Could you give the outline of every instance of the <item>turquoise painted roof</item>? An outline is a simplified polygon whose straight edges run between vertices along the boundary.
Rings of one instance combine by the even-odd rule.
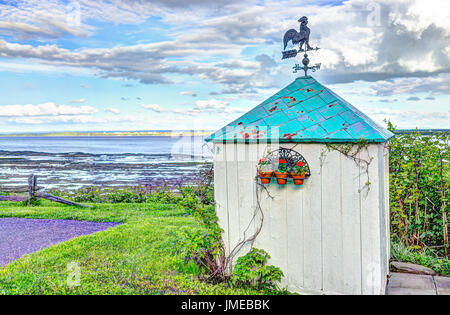
[[[384,142],[395,135],[376,123],[356,108],[311,77],[300,77],[283,89],[236,120],[211,135],[206,141],[223,142],[250,142],[267,141],[290,142],[355,142],[362,138],[370,142]]]

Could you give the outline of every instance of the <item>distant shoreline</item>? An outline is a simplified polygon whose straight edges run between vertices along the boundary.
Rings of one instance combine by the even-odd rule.
[[[212,131],[141,131],[119,131],[115,132],[62,132],[40,133],[30,133],[0,134],[0,137],[84,137],[107,136],[124,136],[122,137],[131,136],[162,136],[173,137],[196,136],[208,136],[212,134]]]
[[[32,133],[22,133],[0,134],[0,137],[71,137],[85,137],[106,136],[115,137],[145,136],[188,137],[192,136],[205,137],[209,136],[215,131],[158,131],[104,131],[82,132],[54,132]],[[436,133],[450,133],[450,129],[400,129],[395,131],[395,134],[407,134],[417,132],[426,135]]]

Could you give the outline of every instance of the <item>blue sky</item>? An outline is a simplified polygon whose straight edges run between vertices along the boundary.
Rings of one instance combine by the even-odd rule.
[[[322,63],[322,70],[313,74],[315,78],[332,89],[378,122],[388,118],[401,128],[450,128],[450,6],[448,2],[433,0],[366,1],[362,0],[336,1],[254,1],[158,0],[42,1],[27,0],[23,1],[0,1],[0,132],[180,129],[217,129],[239,116],[294,80],[298,75],[291,73],[295,60],[281,60],[282,37],[289,28],[298,28],[297,18],[308,15],[311,32],[311,43],[323,49],[310,55],[312,63]]]

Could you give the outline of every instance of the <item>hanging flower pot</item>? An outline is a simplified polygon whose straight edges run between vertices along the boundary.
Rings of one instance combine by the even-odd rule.
[[[262,184],[268,184],[271,182],[271,178],[273,174],[272,166],[270,162],[265,158],[263,158],[259,161],[258,166],[258,171],[260,178]]]
[[[291,175],[294,180],[294,184],[298,185],[302,185],[304,182],[305,177],[306,173],[306,165],[302,161],[298,161],[300,162],[297,162],[293,169],[291,173]]]
[[[295,185],[302,185],[304,182],[305,177],[305,173],[300,174],[302,175],[297,175],[293,173],[295,172],[291,172],[291,175],[293,179]]]
[[[277,179],[278,184],[283,185],[285,185],[287,182],[288,172],[288,168],[286,160],[282,159],[279,159],[278,168],[275,172],[275,175]]]
[[[273,171],[264,172],[260,171],[259,172],[260,179],[262,184],[269,184],[271,182],[271,178],[273,174]]]
[[[275,175],[277,179],[277,183],[281,185],[285,185],[287,182],[288,172],[280,172],[276,171],[275,174]]]

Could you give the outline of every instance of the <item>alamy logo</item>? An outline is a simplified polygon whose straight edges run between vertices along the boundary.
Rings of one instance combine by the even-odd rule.
[[[370,27],[377,27],[381,26],[381,8],[380,4],[375,2],[368,3],[367,10],[370,12],[367,17],[367,25]]]
[[[366,267],[366,283],[368,288],[373,291],[376,287],[377,283],[379,283],[379,279],[381,278],[381,272],[377,264],[373,263],[369,263]]]
[[[80,26],[81,24],[81,7],[78,1],[72,1],[67,5],[66,10],[66,21],[68,25],[76,26]]]
[[[72,262],[68,264],[67,265],[68,276],[67,279],[67,285],[72,288],[78,286],[80,286],[81,280],[81,269],[78,263],[76,262]]]

